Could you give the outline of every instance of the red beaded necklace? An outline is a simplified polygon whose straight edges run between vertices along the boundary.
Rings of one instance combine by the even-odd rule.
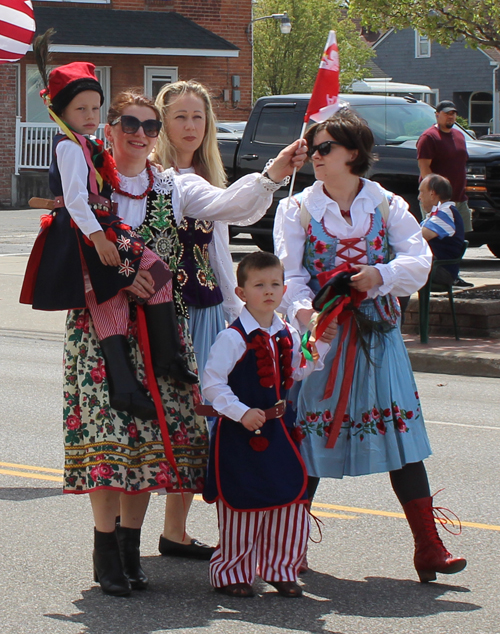
[[[154,178],[153,174],[149,160],[146,160],[146,169],[148,177],[148,187],[143,193],[139,195],[135,195],[122,190],[120,186],[115,187],[115,191],[120,194],[126,197],[133,199],[144,199],[152,190],[154,182]]]

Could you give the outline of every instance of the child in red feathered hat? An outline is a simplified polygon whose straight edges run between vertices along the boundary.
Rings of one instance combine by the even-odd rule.
[[[47,42],[35,41],[34,48],[37,61],[45,57],[39,65],[46,87],[41,93],[49,109],[49,113],[65,134],[54,137],[52,162],[49,171],[49,185],[55,197],[52,215],[42,216],[42,228],[31,253],[22,289],[20,301],[41,310],[89,308],[105,359],[111,406],[146,420],[157,418],[155,406],[145,389],[137,380],[131,363],[127,336],[129,316],[127,289],[133,282],[138,270],[151,270],[155,284],[155,294],[147,300],[145,308],[149,323],[149,310],[164,318],[164,333],[170,328],[178,333],[172,299],[172,275],[165,263],[149,249],[145,248],[144,242],[117,214],[110,200],[112,191],[119,183],[113,159],[94,135],[99,126],[103,92],[94,72],[95,65],[85,62],[76,62],[56,68],[46,76]],[[190,371],[180,353],[180,340],[176,349],[169,332],[168,345],[155,341],[150,343],[166,350],[161,366],[154,368],[156,376],[167,375],[187,383],[197,383],[197,376]],[[158,119],[157,134],[162,125]],[[45,47],[40,55],[39,46]]]
[[[300,440],[294,430],[295,415],[290,406],[279,405],[278,401],[285,403],[294,379],[299,381],[314,370],[323,368],[322,359],[329,349],[327,339],[333,337],[335,325],[317,343],[318,362],[312,359],[301,364],[300,337],[293,327],[286,325],[275,312],[282,300],[285,289],[283,268],[278,258],[271,253],[257,252],[246,256],[238,265],[236,294],[245,304],[240,317],[226,330],[220,333],[211,349],[203,377],[203,394],[221,416],[214,426],[204,497],[207,502],[217,502],[220,542],[210,561],[210,579],[214,588],[231,596],[244,597],[253,596],[252,584],[258,569],[261,577],[286,597],[298,597],[303,593],[297,581],[300,564],[304,556],[309,532],[306,485],[307,475],[298,447]]]

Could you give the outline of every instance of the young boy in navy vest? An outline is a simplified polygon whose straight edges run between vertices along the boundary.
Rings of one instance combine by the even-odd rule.
[[[204,395],[219,415],[211,439],[211,449],[204,498],[208,503],[217,502],[220,542],[210,562],[210,580],[215,588],[231,596],[246,597],[254,596],[252,585],[257,572],[262,579],[275,587],[282,596],[299,597],[303,592],[297,581],[299,567],[305,552],[309,531],[306,488],[307,474],[298,447],[297,434],[294,430],[294,413],[289,405],[285,405],[287,393],[294,380],[300,380],[323,365],[322,360],[329,348],[328,342],[334,335],[336,326],[332,325],[316,345],[318,359],[305,362],[300,354],[300,337],[292,327],[284,323],[275,312],[282,300],[285,290],[283,268],[279,259],[271,253],[257,252],[246,256],[238,266],[236,295],[246,304],[240,316],[227,330],[220,332],[212,347],[203,377]]]

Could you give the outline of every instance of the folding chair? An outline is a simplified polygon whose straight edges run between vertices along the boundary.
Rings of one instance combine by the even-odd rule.
[[[434,260],[427,283],[419,290],[419,319],[420,343],[428,343],[430,303],[430,292],[447,292],[452,316],[455,336],[456,340],[459,340],[455,309],[453,295],[453,283],[447,284],[433,282],[434,275],[437,269],[442,266],[456,264],[460,263],[470,243],[465,239],[461,256],[454,259],[444,260]]]

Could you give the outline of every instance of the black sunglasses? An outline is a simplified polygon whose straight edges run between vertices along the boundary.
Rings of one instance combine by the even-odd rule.
[[[333,140],[331,141],[326,141],[319,144],[318,145],[314,145],[308,150],[307,154],[310,159],[317,150],[320,156],[327,156],[330,152],[333,145],[339,146],[343,144]]]
[[[150,119],[143,121],[140,120],[134,116],[126,115],[122,115],[109,124],[113,126],[120,122],[122,131],[126,134],[133,134],[137,132],[142,125],[145,135],[151,138],[155,138],[158,137],[162,125],[161,121],[154,119]]]

